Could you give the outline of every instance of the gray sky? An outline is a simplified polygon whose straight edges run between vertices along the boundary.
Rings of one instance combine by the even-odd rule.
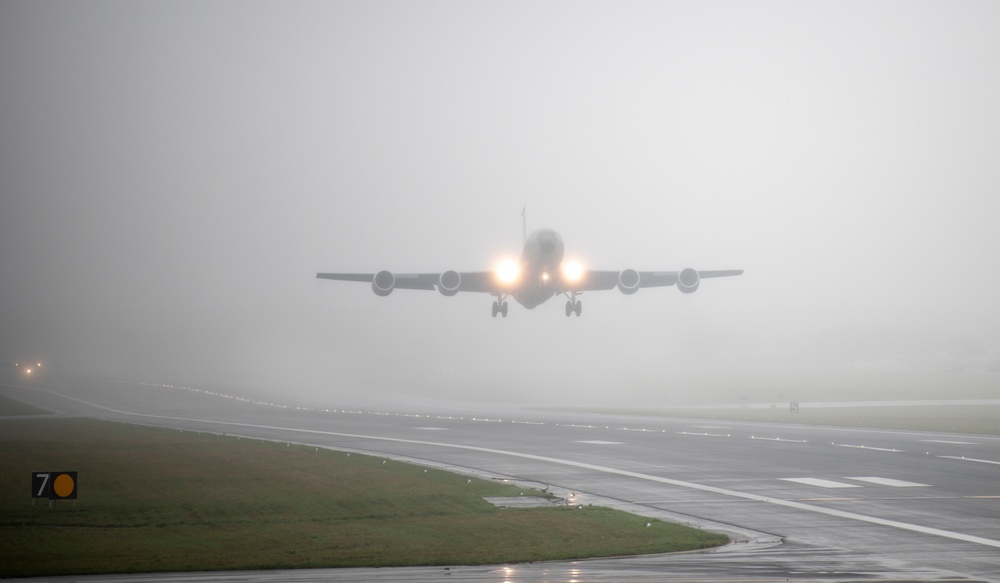
[[[712,375],[730,379],[887,362],[939,366],[942,354],[994,360],[999,348],[1000,186],[1000,4],[993,2],[5,2],[0,9],[0,356],[41,355],[58,364],[112,374],[258,387],[308,399],[333,401],[347,390],[392,391],[428,397],[634,400],[658,405]],[[583,318],[566,318],[558,298],[530,312],[514,304],[506,321],[490,318],[490,296],[397,291],[380,299],[365,285],[314,280],[315,271],[430,271],[488,269],[500,255],[520,253],[520,209],[527,204],[529,228],[552,227],[562,233],[569,255],[599,269],[747,269],[742,278],[706,281],[693,296],[666,289],[585,294]]]

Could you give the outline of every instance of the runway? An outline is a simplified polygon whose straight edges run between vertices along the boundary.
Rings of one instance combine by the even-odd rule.
[[[737,542],[714,552],[505,566],[359,570],[355,569],[151,575],[140,580],[241,581],[453,580],[458,581],[868,581],[873,580],[1000,581],[1000,438],[989,436],[762,424],[560,412],[492,405],[432,410],[415,405],[393,410],[305,410],[253,403],[181,387],[88,381],[54,382],[37,387],[0,386],[0,393],[64,414],[308,444],[409,460],[491,477],[508,477],[553,488],[579,504],[605,504],[727,533]],[[83,581],[137,580],[107,576],[71,578]]]

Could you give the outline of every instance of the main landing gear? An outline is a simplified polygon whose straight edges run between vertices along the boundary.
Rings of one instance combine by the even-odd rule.
[[[565,305],[565,313],[567,317],[575,314],[578,318],[581,314],[582,310],[582,302],[576,299],[577,294],[576,292],[572,292],[566,295],[571,299],[568,299]]]
[[[493,302],[492,309],[492,316],[495,318],[499,314],[506,319],[508,311],[508,304],[502,297],[498,295],[497,300]]]

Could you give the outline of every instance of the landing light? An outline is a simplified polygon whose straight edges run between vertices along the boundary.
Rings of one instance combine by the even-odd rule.
[[[563,277],[568,281],[573,282],[577,282],[581,280],[584,274],[584,267],[580,262],[574,261],[570,261],[562,263],[562,269]]]
[[[520,266],[515,260],[502,260],[497,266],[495,270],[496,276],[501,284],[510,285],[515,283],[520,278]]]

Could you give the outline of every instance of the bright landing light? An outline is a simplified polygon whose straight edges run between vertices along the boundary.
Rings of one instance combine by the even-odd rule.
[[[570,261],[562,263],[562,269],[563,277],[568,281],[573,282],[577,282],[581,280],[584,274],[584,267],[580,262],[574,261]]]
[[[501,284],[508,285],[514,284],[520,278],[520,266],[515,260],[502,260],[497,266],[495,270],[497,278]]]

